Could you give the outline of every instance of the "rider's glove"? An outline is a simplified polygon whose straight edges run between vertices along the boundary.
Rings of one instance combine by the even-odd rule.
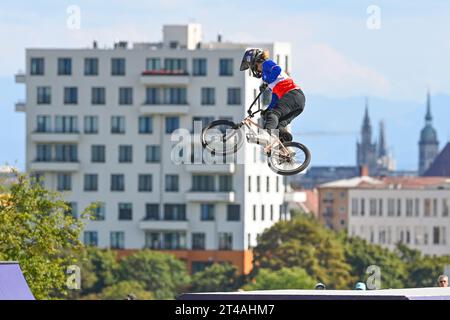
[[[261,116],[264,117],[267,112],[268,112],[269,108],[267,108],[261,111]]]
[[[260,85],[259,89],[261,93],[262,92],[266,90],[268,86],[268,84],[264,82]]]

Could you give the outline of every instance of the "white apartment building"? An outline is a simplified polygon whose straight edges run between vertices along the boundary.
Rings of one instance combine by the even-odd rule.
[[[394,249],[397,242],[405,244],[412,248],[420,250],[424,255],[450,255],[450,178],[432,177],[434,178],[383,178],[381,184],[360,186],[349,190],[348,231],[351,236],[359,236],[370,242]]]
[[[16,103],[16,110],[26,113],[26,171],[43,178],[46,187],[64,192],[73,209],[73,214],[78,214],[92,202],[101,202],[102,206],[97,211],[97,220],[88,222],[84,231],[83,240],[86,244],[119,249],[134,249],[147,248],[170,251],[187,262],[190,270],[197,270],[214,261],[229,261],[235,263],[243,273],[251,269],[251,247],[255,245],[257,235],[280,219],[288,219],[284,196],[287,186],[284,179],[271,171],[264,160],[260,146],[244,143],[242,162],[219,165],[191,164],[177,165],[170,160],[173,143],[170,135],[178,128],[193,129],[193,120],[199,120],[205,124],[214,119],[224,118],[239,121],[245,117],[247,108],[257,93],[261,81],[250,77],[249,72],[240,72],[239,67],[245,48],[258,46],[269,49],[273,58],[288,71],[292,70],[290,45],[285,43],[255,44],[242,44],[223,42],[202,43],[201,26],[197,24],[164,26],[162,43],[134,43],[132,47],[122,41],[107,49],[99,49],[95,42],[92,48],[80,49],[26,49],[26,72],[16,74],[16,82],[26,85],[25,101]]]

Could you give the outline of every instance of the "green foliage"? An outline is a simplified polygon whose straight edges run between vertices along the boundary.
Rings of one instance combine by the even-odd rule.
[[[248,284],[243,287],[244,290],[265,290],[288,289],[313,289],[316,283],[313,278],[311,278],[305,270],[301,268],[282,268],[278,270],[263,269],[259,269],[258,273],[252,282]]]
[[[66,284],[66,268],[70,265],[77,264],[77,258],[83,247],[79,239],[83,226],[82,220],[75,219],[67,213],[69,208],[60,193],[47,190],[25,175],[15,172],[17,182],[8,187],[8,193],[3,195],[0,206],[0,245],[1,259],[18,261],[32,292],[37,299],[48,299],[67,295]],[[89,206],[81,216],[86,219],[93,208]]]
[[[174,299],[176,295],[185,289],[189,283],[190,278],[187,271],[185,263],[180,260],[175,258],[173,255],[149,250],[141,250],[123,259],[120,264],[119,275],[119,280],[136,280],[143,283],[146,290],[154,293],[155,299]]]
[[[153,300],[153,294],[145,290],[145,285],[140,282],[136,281],[122,281],[110,286],[105,288],[97,296],[98,299],[107,300],[126,300],[128,294],[134,294],[138,300]]]
[[[263,232],[258,239],[258,244],[254,250],[254,274],[261,268],[266,268],[274,270],[278,270],[282,268],[293,268],[298,267],[302,268],[311,276],[321,282],[326,283],[329,288],[341,289],[351,286],[354,281],[350,274],[351,267],[345,260],[344,249],[334,233],[324,228],[311,218],[304,216],[299,216],[295,219],[290,221],[281,221]]]
[[[238,274],[238,270],[234,265],[227,263],[215,263],[208,267],[204,270],[196,273],[192,276],[191,291],[194,292],[223,292],[236,291],[242,284],[242,277]]]

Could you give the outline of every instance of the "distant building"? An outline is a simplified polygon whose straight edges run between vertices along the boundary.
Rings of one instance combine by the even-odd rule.
[[[441,151],[433,162],[423,175],[426,176],[434,176],[449,177],[450,175],[450,142],[449,142],[442,151]]]
[[[376,183],[368,184],[360,184],[348,189],[348,231],[350,236],[357,236],[363,238],[372,243],[381,245],[394,250],[397,243],[402,243],[427,255],[450,255],[450,240],[448,232],[450,228],[450,177],[412,177],[396,178],[388,177],[378,179]]]
[[[427,96],[427,112],[425,118],[425,126],[421,132],[419,144],[419,175],[423,175],[430,166],[436,157],[438,153],[439,144],[436,131],[432,125],[431,103],[430,98],[430,94],[428,91]]]
[[[322,184],[332,181],[351,178],[359,175],[359,169],[354,166],[313,166],[303,175],[298,175],[294,176],[291,180],[292,185],[296,188],[313,189]]]
[[[394,159],[388,152],[388,150],[386,142],[386,138],[385,125],[383,121],[380,121],[380,127],[379,138],[377,148],[378,146],[377,155],[377,164],[376,175],[381,176],[385,176],[392,175],[396,168],[396,164]]]
[[[370,121],[368,109],[368,104],[366,99],[366,105],[364,118],[363,123],[361,130],[361,140],[357,144],[357,166],[367,166],[369,170],[369,175],[375,175],[377,168],[377,144],[372,141],[372,127]]]
[[[291,210],[297,210],[305,214],[307,214],[317,218],[318,214],[318,189],[306,190],[300,189],[302,190],[293,190],[290,192],[285,194],[285,200],[287,204],[287,211],[291,213]]]

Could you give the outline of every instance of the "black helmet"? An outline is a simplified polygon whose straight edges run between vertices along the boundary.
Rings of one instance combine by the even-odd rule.
[[[263,58],[263,50],[257,48],[247,49],[244,55],[241,63],[240,70],[241,71],[247,70],[249,68],[251,69],[253,76],[257,78],[261,78],[262,74],[261,72],[257,70],[257,68],[256,64],[264,61]]]

